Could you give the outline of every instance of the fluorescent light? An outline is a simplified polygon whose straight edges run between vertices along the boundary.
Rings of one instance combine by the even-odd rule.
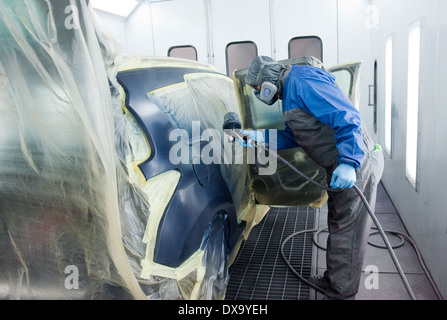
[[[392,114],[393,78],[393,36],[389,36],[386,41],[385,56],[385,149],[387,153],[391,156],[392,141]]]
[[[419,102],[420,60],[421,28],[421,22],[418,21],[410,26],[409,42],[408,75],[407,112],[407,144],[406,157],[407,177],[415,189],[417,186],[417,172],[418,138],[419,130],[418,126]]]
[[[91,4],[92,4],[93,8],[121,16],[126,17],[135,9],[139,2],[138,0],[90,0]]]

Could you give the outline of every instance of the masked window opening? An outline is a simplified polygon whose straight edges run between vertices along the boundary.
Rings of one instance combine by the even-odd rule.
[[[128,137],[130,146],[132,150],[133,162],[140,164],[150,158],[151,153],[151,149],[146,137],[143,131],[133,115],[132,115],[128,109],[124,109],[123,116],[124,123]]]

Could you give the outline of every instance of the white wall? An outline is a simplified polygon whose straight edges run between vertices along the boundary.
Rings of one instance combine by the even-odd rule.
[[[211,0],[212,26],[214,65],[224,73],[226,69],[225,50],[227,43],[238,41],[243,41],[250,40],[255,42],[258,48],[258,54],[270,56],[271,54],[270,40],[269,7],[269,0],[224,0]]]
[[[276,60],[284,59],[288,58],[288,43],[293,37],[314,35],[320,37],[323,42],[323,62],[327,67],[337,64],[337,1],[331,0],[317,0],[307,1],[285,0],[277,0],[273,2],[275,43],[276,45]]]
[[[445,254],[447,246],[447,215],[445,211],[445,184],[447,173],[443,168],[447,160],[445,147],[447,111],[446,106],[447,96],[446,92],[447,84],[445,77],[447,70],[447,63],[445,59],[447,51],[447,37],[445,17],[447,13],[446,0],[376,0],[372,3],[378,7],[380,14],[380,27],[372,32],[373,59],[377,59],[379,68],[379,133],[384,131],[383,122],[384,93],[385,38],[393,34],[395,43],[394,48],[394,86],[392,119],[393,131],[393,151],[391,157],[387,155],[384,176],[382,180],[411,236],[416,242],[430,271],[443,295],[447,298],[447,255]],[[423,27],[422,31],[419,118],[418,190],[416,191],[406,178],[406,122],[409,26],[418,19],[422,19]],[[384,143],[381,133],[378,138]]]
[[[375,17],[371,17],[371,13],[368,9],[370,5],[371,0],[338,0],[338,59],[340,63],[352,61],[363,60],[362,68],[360,102],[360,111],[362,115],[362,120],[365,124],[369,133],[375,141],[379,141],[374,129],[374,108],[369,105],[369,85],[373,85],[374,81],[374,60],[371,56],[371,28],[374,28]]]
[[[153,36],[152,24],[150,19],[151,15],[150,7],[148,2],[141,2],[137,7],[129,16],[126,20],[126,25],[125,30],[127,38],[127,48],[126,53],[129,53],[146,56],[148,55],[150,56],[155,55],[154,41]]]
[[[447,161],[447,147],[445,149],[447,133],[447,113],[446,109],[447,95],[447,79],[445,76],[447,73],[447,63],[445,59],[447,55],[447,24],[446,18],[447,10],[447,1],[442,0],[438,0],[438,35],[436,51],[436,63],[430,66],[437,71],[436,76],[433,80],[436,84],[433,89],[436,93],[434,100],[434,107],[431,112],[434,117],[432,125],[434,129],[434,136],[431,142],[427,142],[432,144],[433,148],[433,154],[429,155],[430,171],[429,175],[432,180],[429,202],[433,213],[428,219],[426,232],[433,234],[425,245],[428,252],[426,255],[431,263],[431,269],[436,276],[438,285],[442,290],[444,298],[447,298],[447,273],[445,267],[447,263],[445,255],[447,243],[447,218],[445,198],[445,186],[447,178],[446,171],[443,169]]]
[[[100,21],[104,27],[114,38],[121,46],[123,52],[128,52],[127,45],[126,22],[125,18],[106,12],[99,10],[95,10],[96,13]]]
[[[335,65],[338,61],[337,50],[337,1],[331,0],[315,0],[311,2],[291,0],[180,0],[157,2],[151,2],[144,0],[123,23],[123,18],[110,14],[106,17],[102,13],[100,17],[105,25],[123,47],[124,53],[161,56],[166,56],[169,48],[176,45],[192,45],[196,47],[199,61],[213,64],[225,74],[226,68],[225,49],[228,43],[236,41],[254,41],[258,48],[258,54],[271,56],[278,60],[288,58],[288,43],[290,39],[299,36],[317,35],[323,40],[324,61],[327,66]]]
[[[174,0],[176,1],[159,2],[151,3],[153,28],[154,32],[155,56],[167,56],[168,49],[172,46],[181,45],[192,45],[197,49],[199,61],[207,63],[207,37],[206,32],[207,28],[204,1],[202,0]],[[150,21],[150,17],[145,18]]]

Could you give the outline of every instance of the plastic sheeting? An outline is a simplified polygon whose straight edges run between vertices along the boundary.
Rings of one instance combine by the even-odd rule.
[[[0,5],[0,217],[0,297],[14,299],[83,299],[110,298],[116,295],[137,298],[145,298],[127,257],[121,234],[121,210],[125,205],[116,195],[122,193],[137,194],[122,181],[123,173],[121,164],[128,150],[124,131],[114,129],[121,116],[118,90],[111,95],[109,83],[114,84],[115,60],[120,50],[95,21],[92,9],[83,1],[13,1],[1,0]]]
[[[213,163],[220,164],[223,177],[227,183],[240,216],[249,203],[251,195],[247,187],[249,182],[248,178],[247,155],[244,149],[237,144],[231,144],[222,129],[223,120],[226,113],[231,112],[239,113],[238,104],[232,80],[223,75],[215,73],[191,73],[184,76],[185,82],[160,89],[148,93],[149,99],[162,108],[185,134],[184,140],[198,138],[209,143],[208,152],[201,152],[201,161],[208,164]],[[200,137],[193,137],[192,125],[200,127]]]
[[[153,274],[144,262],[151,252],[150,244],[157,222],[157,215],[150,215],[164,206],[163,201],[154,200],[154,191],[164,191],[167,197],[178,179],[169,173],[172,182],[160,187],[159,179],[143,182],[134,164],[145,160],[151,152],[137,124],[123,106],[124,97],[116,80],[116,73],[121,57],[118,47],[97,22],[88,1],[78,0],[0,0],[0,289],[0,299],[218,299],[224,298],[228,276],[227,267],[231,257],[225,242],[226,216],[216,216],[205,235],[200,249],[191,259],[191,265],[182,271],[165,269]],[[248,221],[245,238],[253,226],[269,209],[265,206],[256,206],[247,187],[247,165],[234,166],[222,164],[222,172],[235,198],[239,219]],[[212,86],[206,89],[204,80],[191,77],[187,79],[194,101],[205,101],[213,90],[213,79],[208,79]],[[200,120],[205,127],[220,129],[226,106],[218,112],[200,113]],[[237,105],[233,95],[224,103],[235,109]],[[218,143],[224,144],[224,135]]]

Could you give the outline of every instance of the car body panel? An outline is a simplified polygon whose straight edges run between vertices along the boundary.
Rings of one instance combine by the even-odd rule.
[[[331,73],[336,77],[336,84],[356,108],[359,109],[360,97],[360,87],[362,64],[364,63],[361,61],[355,61],[351,62],[332,66],[327,70]]]
[[[200,248],[205,231],[213,217],[219,210],[228,213],[230,224],[230,232],[229,237],[232,241],[230,248],[234,246],[243,229],[243,224],[239,226],[231,194],[221,174],[219,165],[215,164],[207,165],[189,163],[173,165],[169,160],[169,152],[178,141],[169,141],[170,132],[176,129],[172,120],[162,111],[162,107],[154,104],[148,98],[148,93],[161,88],[184,82],[184,74],[211,72],[198,68],[171,67],[145,68],[118,73],[118,80],[126,93],[126,106],[138,121],[146,135],[151,146],[152,152],[150,158],[138,165],[146,180],[170,170],[180,170],[181,178],[177,189],[168,206],[159,226],[154,258],[155,262],[171,267],[178,267]],[[203,184],[204,178],[200,179],[196,174],[201,171],[206,172],[207,180],[212,179],[212,183]],[[175,65],[171,60],[168,64]]]

